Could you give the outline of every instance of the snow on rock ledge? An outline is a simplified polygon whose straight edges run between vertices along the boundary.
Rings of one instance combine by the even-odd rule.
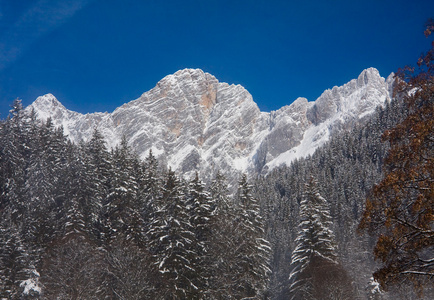
[[[68,110],[51,94],[40,97],[27,109],[34,108],[39,119],[51,118],[56,126],[62,126],[72,141],[88,140],[94,128],[98,128],[106,139],[108,147],[114,147],[124,134],[132,147],[142,158],[146,157],[150,149],[175,170],[188,175],[198,170],[206,179],[212,177],[217,170],[223,171],[231,181],[235,181],[241,171],[253,174],[263,173],[282,164],[287,164],[294,159],[306,156],[325,143],[331,135],[352,125],[360,119],[374,111],[376,106],[381,105],[390,97],[390,92],[393,81],[391,77],[386,80],[380,76],[376,69],[370,68],[362,72],[359,77],[342,86],[327,90],[314,102],[309,102],[304,98],[299,98],[290,105],[269,113],[260,111],[249,92],[239,85],[232,85],[221,83],[213,76],[198,69],[184,69],[163,78],[155,87],[138,98],[121,106],[111,113],[94,113],[85,115]]]

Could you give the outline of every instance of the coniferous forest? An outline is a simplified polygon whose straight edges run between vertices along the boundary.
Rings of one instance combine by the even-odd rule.
[[[211,182],[202,182],[199,173],[188,179],[161,164],[151,152],[142,162],[124,139],[115,149],[108,149],[99,131],[95,129],[89,141],[78,144],[71,143],[60,128],[55,128],[50,120],[39,122],[34,113],[24,110],[20,100],[14,100],[8,119],[0,121],[0,299],[393,299],[432,299],[434,295],[433,170],[434,128],[433,49],[419,60],[420,71],[405,69],[398,73],[394,99],[348,131],[336,136],[310,156],[274,170],[264,177],[251,178],[240,174],[237,188],[230,188],[223,175],[217,172]],[[427,27],[434,30],[433,22]]]
[[[198,175],[189,179],[180,178],[169,169],[162,169],[151,152],[145,161],[139,161],[124,139],[116,149],[108,151],[100,134],[96,129],[89,142],[78,145],[70,144],[61,129],[54,129],[49,119],[45,124],[38,123],[32,115],[25,115],[18,99],[13,106],[11,117],[1,124],[1,217],[0,297],[8,299],[20,299],[24,293],[28,299],[42,297],[49,299],[160,299],[243,298],[263,295],[266,290],[269,269],[268,262],[270,251],[269,243],[264,239],[264,221],[260,214],[259,207],[245,176],[240,179],[237,194],[230,196],[224,177],[217,173],[215,180],[206,188]]]

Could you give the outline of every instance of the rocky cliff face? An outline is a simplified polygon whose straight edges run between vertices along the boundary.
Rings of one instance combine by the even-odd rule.
[[[67,110],[53,95],[49,94],[38,98],[28,109],[34,108],[39,118],[44,119],[51,116],[54,124],[58,126],[63,125],[65,132],[75,142],[88,139],[91,135],[94,128],[98,128],[106,139],[109,147],[114,147],[124,134],[131,145],[142,158],[146,157],[150,149],[173,169],[188,175],[197,170],[206,178],[212,177],[217,170],[223,171],[229,179],[235,179],[241,171],[253,174],[264,173],[281,164],[287,163],[296,158],[308,155],[328,140],[331,135],[353,125],[365,116],[373,112],[376,106],[383,104],[390,96],[392,75],[386,80],[380,76],[377,70],[371,68],[362,72],[358,78],[341,87],[336,87],[326,91],[314,102],[309,102],[304,98],[299,98],[290,105],[269,113],[260,111],[249,93],[242,86],[221,83],[213,76],[198,69],[185,69],[165,77],[151,90],[145,93],[139,98],[123,105],[111,113],[81,114]]]

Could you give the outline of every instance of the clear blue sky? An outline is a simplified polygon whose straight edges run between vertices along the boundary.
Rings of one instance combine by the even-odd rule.
[[[81,112],[112,111],[123,103],[135,99],[153,87],[163,77],[184,68],[200,68],[216,76],[220,81],[244,85],[263,111],[276,110],[301,96],[313,101],[326,89],[343,84],[356,77],[365,68],[376,67],[384,78],[403,65],[414,63],[421,52],[429,49],[430,43],[423,35],[423,25],[429,17],[434,17],[434,1],[411,0],[317,1],[263,0],[230,1],[220,0],[141,1],[123,0],[0,0],[0,118],[5,118],[13,100],[19,96],[26,106],[43,94],[52,93],[69,109]]]

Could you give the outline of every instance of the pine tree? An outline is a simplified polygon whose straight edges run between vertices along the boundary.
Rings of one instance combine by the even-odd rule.
[[[25,120],[25,114],[20,100],[16,99],[13,103],[10,113],[7,119],[2,125],[2,137],[0,163],[0,201],[0,206],[7,208],[11,214],[12,222],[21,222],[26,208],[25,192],[26,170],[26,159],[29,153],[29,140],[27,134],[27,124]]]
[[[143,219],[142,221],[139,204],[135,201],[137,200],[138,188],[137,178],[134,169],[135,159],[130,148],[127,143],[125,136],[119,145],[114,151],[112,157],[112,170],[109,194],[105,206],[105,211],[108,224],[111,227],[109,235],[113,238],[118,234],[125,233],[128,239],[133,239],[140,243],[142,235]]]
[[[100,236],[98,231],[102,228],[97,227],[100,216],[100,204],[96,204],[92,202],[92,192],[91,185],[93,178],[86,165],[86,156],[84,148],[76,146],[70,143],[66,143],[64,147],[63,156],[64,162],[60,173],[58,186],[56,190],[56,202],[61,204],[61,213],[57,220],[58,225],[55,227],[62,227],[62,234],[55,236],[59,238],[65,237],[71,234],[76,235],[81,235],[96,242]]]
[[[22,293],[20,285],[24,281],[30,277],[31,270],[35,268],[31,264],[30,258],[20,231],[18,227],[8,220],[7,216],[2,216],[4,218],[0,224],[0,298],[11,299],[19,299]]]
[[[169,170],[166,176],[165,182],[159,204],[159,208],[155,213],[150,229],[148,233],[150,240],[150,248],[153,255],[153,263],[160,275],[160,284],[159,289],[163,298],[184,299],[196,299],[200,298],[200,291],[196,283],[198,279],[194,264],[198,254],[196,250],[197,241],[190,221],[190,217],[187,210],[185,197],[182,191],[183,188],[173,171]]]
[[[337,261],[337,251],[333,233],[331,229],[332,223],[327,201],[320,194],[316,183],[312,177],[310,181],[306,186],[305,196],[300,204],[300,218],[299,231],[296,241],[296,246],[293,252],[291,265],[292,269],[290,276],[290,293],[291,299],[335,299],[335,295],[340,295],[341,299],[352,299],[351,285],[344,271]]]
[[[236,214],[232,199],[229,194],[228,185],[224,176],[218,171],[210,187],[210,193],[212,200],[211,204],[215,206],[213,210],[213,216],[211,220],[211,231],[209,243],[208,254],[210,273],[208,273],[208,291],[207,296],[213,299],[228,299],[233,296],[231,289],[233,284],[232,279],[234,272],[233,268],[235,257],[235,250],[237,247],[239,232],[236,231]]]
[[[260,214],[260,209],[256,199],[251,195],[252,187],[248,182],[247,177],[244,173],[239,182],[238,190],[236,200],[238,205],[234,225],[236,225],[236,233],[234,242],[235,251],[234,255],[232,281],[231,291],[233,296],[242,298],[247,297],[260,297],[265,291],[268,283],[270,247],[269,242],[265,239],[264,224],[263,220]]]
[[[153,216],[155,211],[159,210],[158,209],[157,199],[160,198],[162,180],[160,174],[158,170],[158,162],[156,158],[153,154],[151,148],[148,155],[145,159],[143,166],[143,172],[139,173],[142,175],[139,178],[139,196],[143,205],[141,206],[142,210],[141,213],[147,227],[149,227],[149,223]]]
[[[306,286],[310,286],[309,279],[301,279],[304,272],[312,261],[315,256],[323,257],[335,263],[337,257],[333,234],[330,229],[330,216],[328,212],[325,199],[320,195],[315,182],[312,178],[311,181],[306,185],[305,196],[300,204],[300,217],[299,232],[296,241],[296,247],[293,252],[292,257],[292,270],[290,276],[290,284],[291,282],[290,292],[293,298],[298,299],[300,291],[302,296],[312,297],[311,292]]]
[[[64,238],[69,238],[70,235],[83,236],[89,238],[90,236],[88,232],[84,216],[82,211],[86,209],[81,208],[78,200],[77,202],[77,198],[72,198],[65,203],[66,209],[66,213],[64,227],[65,227],[64,232]]]
[[[228,184],[226,179],[224,175],[219,171],[218,171],[215,176],[214,180],[211,182],[210,189],[210,193],[212,198],[215,205],[216,213],[218,213],[218,211],[223,211],[228,210],[228,209],[233,206],[229,203],[229,197]]]
[[[201,242],[205,242],[209,240],[210,236],[210,223],[211,223],[215,206],[214,202],[209,193],[205,189],[205,185],[199,178],[197,171],[194,178],[189,184],[188,189],[187,201],[190,211],[190,224],[194,227],[194,231],[196,235],[197,240]],[[204,248],[203,251],[207,251]]]
[[[29,220],[28,225],[29,234],[35,236],[31,237],[33,243],[37,243],[42,248],[60,233],[60,227],[57,221],[62,213],[64,197],[60,192],[61,187],[60,184],[61,171],[63,167],[64,151],[66,148],[66,142],[62,131],[55,129],[50,118],[44,124],[40,125],[34,133],[30,154],[27,167],[26,194],[28,209],[28,214],[25,218]]]
[[[108,233],[104,229],[108,227],[104,224],[106,217],[102,208],[107,202],[107,198],[109,191],[110,183],[109,179],[112,172],[110,159],[110,154],[107,150],[104,140],[100,132],[96,129],[94,129],[93,135],[87,143],[82,145],[82,151],[83,157],[79,158],[79,162],[83,164],[84,167],[81,185],[80,200],[82,203],[83,207],[87,207],[85,218],[90,231],[94,231],[95,235],[101,234],[103,239],[108,239]]]
[[[196,243],[191,247],[194,247],[194,252],[197,252],[198,256],[194,259],[194,267],[196,271],[197,278],[195,284],[204,295],[209,289],[209,279],[212,272],[211,268],[210,245],[213,233],[212,228],[214,220],[214,214],[215,204],[209,193],[205,189],[205,185],[199,178],[197,171],[194,178],[190,182],[188,186],[187,202],[190,218],[190,223],[192,226],[192,230],[195,235]]]

